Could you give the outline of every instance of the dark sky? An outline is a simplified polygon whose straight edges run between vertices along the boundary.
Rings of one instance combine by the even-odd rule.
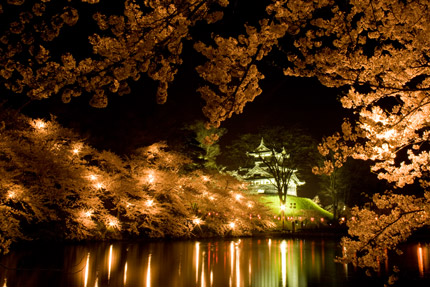
[[[199,80],[194,67],[206,59],[194,51],[191,44],[184,44],[184,62],[169,90],[169,96],[166,104],[158,106],[155,102],[156,86],[154,82],[141,80],[132,84],[132,94],[123,96],[110,95],[108,108],[102,109],[91,108],[88,103],[90,98],[87,94],[74,99],[68,104],[63,104],[58,96],[50,99],[29,104],[23,111],[35,117],[46,117],[50,113],[56,115],[60,123],[67,127],[71,127],[89,139],[91,144],[99,148],[111,150],[120,154],[127,153],[136,147],[148,145],[159,140],[171,140],[181,134],[181,130],[186,124],[199,119],[205,120],[201,110],[204,103],[196,91]],[[324,87],[316,79],[285,78],[280,70],[274,71],[272,67],[266,67],[264,73],[266,77],[261,83],[264,92],[245,107],[244,113],[237,115],[223,123],[222,127],[227,128],[228,132],[223,140],[227,143],[239,133],[250,132],[263,125],[298,125],[306,129],[318,139],[333,132],[338,129],[342,118],[340,105],[336,100],[337,90]],[[232,27],[239,27],[243,29],[243,17],[251,23],[260,18],[266,2],[233,1],[227,10],[223,21],[213,27],[217,32],[228,31],[235,34],[239,31],[232,31]],[[198,31],[193,31],[197,36],[201,36]]]
[[[147,145],[160,140],[174,141],[174,138],[181,134],[181,129],[188,123],[205,119],[201,110],[203,102],[199,95],[195,90],[197,78],[193,70],[185,68],[179,74],[169,90],[169,96],[166,104],[162,105],[155,104],[155,84],[150,82],[146,83],[138,82],[132,88],[132,93],[121,97],[116,95],[110,96],[108,108],[98,109],[90,107],[88,103],[89,97],[84,95],[74,99],[68,104],[63,104],[59,98],[53,98],[45,101],[33,102],[23,110],[33,116],[40,117],[47,116],[50,112],[58,117],[58,121],[67,127],[73,128],[89,139],[92,144],[99,148],[110,150],[121,154],[126,153],[137,147]],[[307,130],[317,139],[330,134],[339,129],[344,112],[336,98],[338,94],[337,90],[322,86],[316,79],[300,78],[287,78],[281,75],[267,77],[262,82],[263,93],[252,102],[246,105],[243,113],[232,117],[223,123],[222,127],[227,128],[228,132],[224,137],[223,143],[227,143],[240,133],[254,132],[258,127],[271,125],[292,126],[297,125]]]

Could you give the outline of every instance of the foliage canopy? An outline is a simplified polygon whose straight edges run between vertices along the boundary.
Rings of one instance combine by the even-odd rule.
[[[225,36],[211,30],[212,24],[221,18],[223,9],[230,3],[226,0],[165,0],[125,1],[121,9],[100,9],[105,1],[89,0],[63,2],[45,0],[37,1],[10,0],[0,5],[3,31],[0,36],[0,83],[13,94],[25,94],[32,99],[43,99],[60,94],[65,103],[84,93],[91,95],[90,105],[97,107],[106,107],[109,94],[126,94],[130,92],[129,80],[138,80],[143,76],[158,83],[157,100],[160,104],[166,101],[168,88],[183,61],[183,49],[185,41],[191,41],[195,49],[208,60],[203,63],[198,63],[196,69],[203,81],[198,91],[206,103],[203,111],[210,125],[217,127],[223,120],[243,111],[243,107],[261,93],[259,82],[264,76],[259,67],[267,59],[276,58],[275,64],[282,67],[286,76],[317,77],[325,86],[336,87],[343,92],[341,100],[344,107],[352,110],[352,116],[342,125],[342,132],[327,138],[321,146],[321,152],[324,156],[331,150],[335,152],[334,161],[328,161],[321,169],[327,173],[341,165],[349,157],[375,161],[372,169],[380,178],[394,183],[400,188],[418,181],[423,189],[415,196],[402,194],[401,189],[374,197],[375,210],[355,209],[349,230],[352,237],[343,241],[347,251],[343,260],[376,267],[377,257],[381,260],[385,256],[382,251],[407,238],[412,231],[427,224],[430,214],[428,168],[430,161],[429,149],[430,79],[429,53],[430,29],[430,4],[427,0],[404,1],[399,0],[377,1],[350,0],[346,1],[327,0],[267,1],[266,9],[259,19],[242,27],[233,27],[237,34]],[[74,50],[57,44],[63,40],[63,33],[73,33],[73,29],[89,12],[96,23],[83,49]],[[89,2],[98,7],[100,12],[90,13]],[[209,32],[200,38],[202,26]],[[356,228],[362,225],[373,227],[369,229]]]

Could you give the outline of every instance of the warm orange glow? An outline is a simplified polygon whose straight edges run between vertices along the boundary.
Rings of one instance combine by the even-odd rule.
[[[236,201],[240,201],[243,197],[243,195],[239,194],[235,194],[234,196],[236,200]]]
[[[110,280],[111,270],[112,265],[113,245],[110,245],[109,250],[108,266],[108,280]]]
[[[96,189],[100,189],[104,188],[104,185],[101,183],[95,183],[94,186]]]
[[[148,259],[148,264],[146,278],[146,287],[150,287],[151,285],[151,254],[149,254]]]
[[[229,225],[230,228],[233,229],[235,228],[236,224],[234,222],[230,222]]]
[[[124,287],[126,285],[127,279],[127,273],[128,265],[126,261],[124,269]]]
[[[148,175],[148,182],[151,184],[154,182],[155,178],[153,174],[152,173]]]
[[[109,227],[114,228],[119,228],[119,221],[115,218],[111,218],[108,223]]]
[[[88,211],[83,211],[82,214],[83,218],[84,217],[90,218],[93,214],[93,210],[86,210]]]
[[[154,201],[151,199],[146,201],[146,206],[149,207],[153,206],[154,205]]]
[[[33,125],[36,129],[41,130],[45,128],[46,128],[46,124],[43,120],[37,119],[38,120],[34,120]]]
[[[423,255],[423,251],[421,246],[418,246],[417,250],[418,260],[418,267],[420,276],[422,277],[424,276],[424,272]]]
[[[202,220],[200,218],[196,218],[194,219],[193,220],[193,224],[198,225],[202,224]]]
[[[9,190],[7,196],[8,198],[12,199],[16,197],[17,195],[15,191]]]
[[[85,269],[84,280],[84,286],[87,287],[89,272],[89,265],[90,253],[88,253],[86,263]]]
[[[281,251],[281,266],[282,282],[282,286],[285,287],[287,286],[287,249],[288,245],[286,241],[284,239],[281,243],[280,247]]]
[[[80,152],[82,148],[82,144],[80,143],[76,143],[78,144],[74,144],[73,147],[72,152],[74,155],[78,155]]]

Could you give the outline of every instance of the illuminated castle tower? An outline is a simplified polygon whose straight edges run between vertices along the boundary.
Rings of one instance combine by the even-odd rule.
[[[266,147],[262,138],[259,146],[253,151],[246,154],[255,158],[254,166],[250,168],[241,168],[240,170],[245,173],[241,177],[247,181],[251,184],[251,189],[259,193],[276,194],[275,181],[274,176],[269,172],[267,167],[263,160],[269,157],[276,156],[274,157],[283,156],[280,154],[285,153],[284,149],[280,152],[275,152]],[[297,177],[295,169],[293,172],[289,181],[288,186],[287,193],[288,195],[297,196],[297,186],[303,185],[305,182],[300,181]]]

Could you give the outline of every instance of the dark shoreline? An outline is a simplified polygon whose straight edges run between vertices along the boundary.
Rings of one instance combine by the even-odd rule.
[[[343,237],[348,235],[347,228],[338,227],[340,228],[324,228],[318,229],[300,230],[293,232],[289,230],[276,230],[264,232],[259,232],[248,235],[236,236],[231,235],[223,236],[195,236],[186,238],[182,237],[175,238],[171,237],[159,238],[129,238],[117,239],[95,240],[84,240],[80,241],[68,240],[41,240],[23,241],[14,243],[8,253],[14,252],[14,250],[21,248],[29,248],[48,245],[56,246],[68,244],[73,245],[119,242],[141,243],[145,243],[167,241],[184,241],[188,240],[195,241],[220,240],[231,240],[243,238],[270,239],[307,239],[323,238],[339,240]],[[417,232],[410,236],[406,242],[430,241],[430,230],[427,229],[422,231]],[[0,254],[1,257],[6,254]]]

